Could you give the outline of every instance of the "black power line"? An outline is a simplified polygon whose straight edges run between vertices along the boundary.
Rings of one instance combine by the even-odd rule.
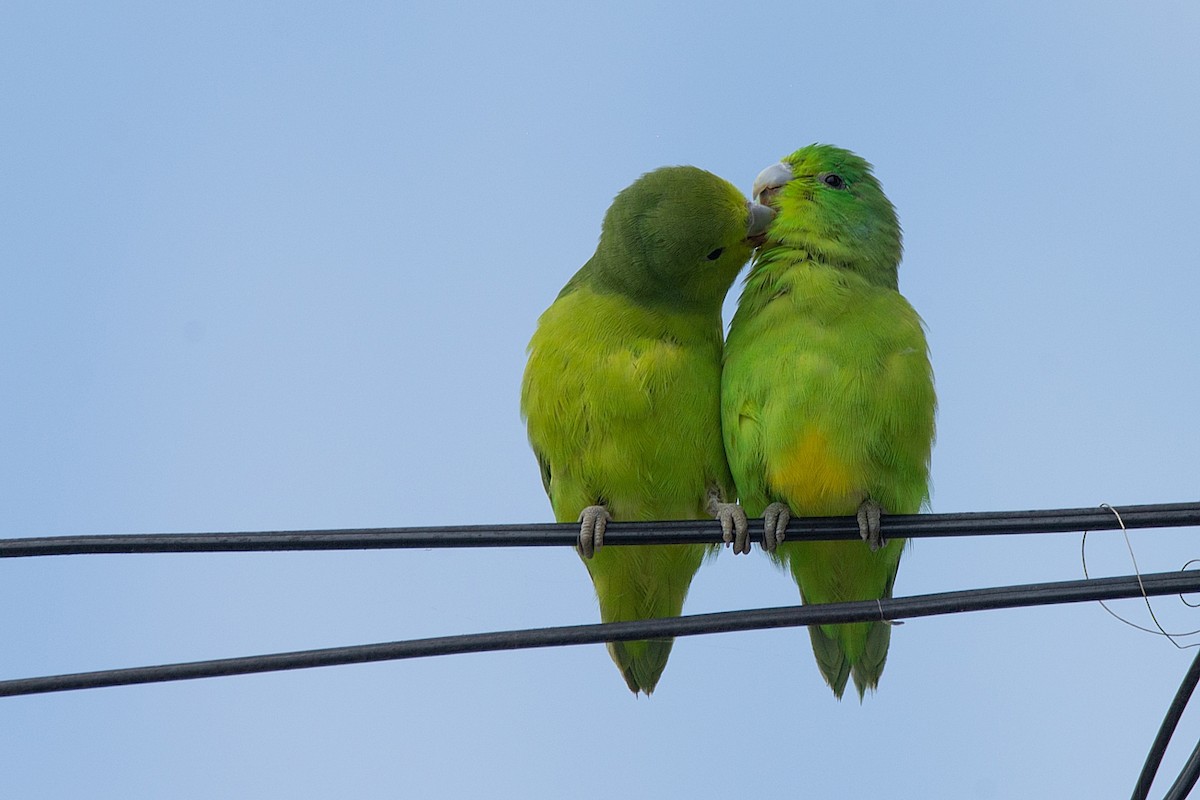
[[[1168,710],[1148,754],[1141,773],[1138,778],[1131,800],[1146,800],[1164,754],[1186,706],[1200,680],[1200,653],[1198,653],[1184,677]],[[1194,784],[1195,778],[1190,781]]]
[[[59,555],[209,552],[225,552],[527,546],[570,546],[576,543],[579,525],[572,523],[531,524],[214,533],[171,533],[37,537],[0,540],[0,558]],[[1034,511],[986,512],[884,516],[882,530],[888,538],[915,538],[1064,532],[1121,528],[1115,514],[1107,508],[1078,508]],[[721,526],[712,520],[609,523],[604,545],[717,543],[721,541]],[[1162,528],[1200,525],[1200,502],[1118,507],[1125,528]],[[857,540],[860,534],[854,517],[792,518],[786,533],[792,540]],[[751,524],[752,539],[761,542],[761,525]]]
[[[1185,800],[1200,777],[1200,743],[1198,743],[1175,782],[1164,797],[1164,800]]]
[[[735,611],[626,622],[505,631],[172,664],[0,681],[0,697],[330,666],[456,654],[674,637],[760,629],[899,619],[987,610],[1181,593],[1200,592],[1200,571],[1185,571],[1099,579],[1032,584],[958,591],[884,600]]]
[[[1148,754],[1130,800],[1146,800],[1160,764],[1184,710],[1200,680],[1200,654],[1198,654],[1187,671],[1166,714]],[[1188,796],[1200,776],[1200,743],[1199,742],[1163,800],[1182,800]]]

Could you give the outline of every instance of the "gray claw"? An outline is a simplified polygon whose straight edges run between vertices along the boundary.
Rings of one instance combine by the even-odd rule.
[[[856,513],[860,536],[868,545],[872,551],[876,551],[887,543],[881,532],[881,517],[883,509],[874,499],[866,498],[859,507]]]
[[[720,521],[723,533],[723,540],[726,544],[733,543],[733,553],[738,554],[749,553],[750,549],[748,518],[741,506],[735,503],[712,502],[710,506],[710,511],[716,519]]]
[[[773,502],[763,511],[764,525],[763,548],[769,552],[773,552],[779,544],[783,542],[786,537],[786,531],[791,515],[789,507],[783,502]]]
[[[592,558],[596,550],[602,546],[607,522],[612,519],[607,509],[601,505],[593,505],[585,508],[580,514],[579,521],[581,525],[578,541],[578,547],[582,555],[586,558]]]

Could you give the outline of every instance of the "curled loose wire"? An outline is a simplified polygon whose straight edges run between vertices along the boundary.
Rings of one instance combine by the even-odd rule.
[[[1112,609],[1102,600],[1098,601],[1107,613],[1126,625],[1147,633],[1164,636],[1179,650],[1200,646],[1200,642],[1189,644],[1181,644],[1175,639],[1200,634],[1200,629],[1183,632],[1170,633],[1166,631],[1157,618],[1144,588],[1140,569],[1124,522],[1118,510],[1106,503],[1099,506],[1112,512],[1120,525],[1124,539],[1139,585],[1142,589],[1142,597],[1155,628],[1150,628],[1136,623],[1124,617]],[[1081,560],[1085,578],[1090,579],[1086,561],[1086,544],[1088,531],[1083,531],[1081,543]],[[1200,607],[1200,604],[1189,603],[1180,595],[1182,602],[1191,607]],[[1194,559],[1185,564],[1182,571],[1200,559]]]

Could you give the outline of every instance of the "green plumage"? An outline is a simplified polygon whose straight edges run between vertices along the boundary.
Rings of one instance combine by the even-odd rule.
[[[596,252],[568,283],[540,320],[529,346],[529,359],[522,386],[521,408],[557,521],[575,522],[588,506],[604,506],[616,521],[707,518],[711,497],[733,498],[733,486],[721,443],[719,398],[722,343],[721,304],[738,271],[751,255],[755,218],[744,197],[728,182],[694,167],[670,167],[648,173],[618,195],[606,215]],[[693,577],[712,546],[602,547],[585,563],[594,583],[603,622],[678,616]],[[632,691],[652,692],[666,664],[672,640],[610,643],[609,651]]]
[[[784,159],[781,173],[791,178],[771,189],[778,214],[752,266],[726,344],[722,392],[723,433],[729,462],[745,511],[759,517],[770,503],[783,502],[797,516],[852,515],[871,500],[888,513],[916,513],[928,501],[930,453],[934,436],[935,394],[922,320],[896,289],[902,235],[893,209],[865,161],[846,150],[813,144]],[[894,539],[876,551],[856,542],[784,542],[772,556],[790,569],[806,604],[890,598],[904,541]],[[822,673],[839,698],[851,676],[860,694],[876,687],[886,660],[891,626],[878,622],[810,627],[813,648]]]

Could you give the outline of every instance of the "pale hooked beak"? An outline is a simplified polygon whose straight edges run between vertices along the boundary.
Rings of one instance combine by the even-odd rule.
[[[759,203],[768,204],[783,186],[795,177],[790,166],[780,161],[764,169],[755,179],[752,190],[752,198]]]
[[[747,233],[747,239],[755,248],[761,245],[766,241],[768,228],[776,213],[774,209],[756,202],[747,202],[749,214]]]

